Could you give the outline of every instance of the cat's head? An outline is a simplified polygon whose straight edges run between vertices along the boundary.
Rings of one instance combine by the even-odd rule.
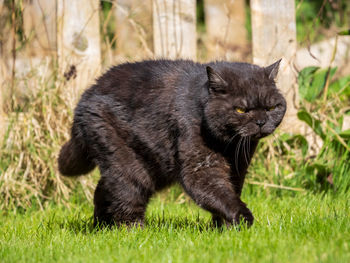
[[[259,139],[272,133],[281,122],[286,110],[286,102],[284,98],[276,88],[275,81],[278,71],[280,60],[273,64],[264,68],[249,64],[243,63],[218,63],[207,67],[208,83],[207,81],[208,98],[204,108],[206,122],[211,132],[221,139],[225,141],[231,140],[234,135],[238,134],[243,137],[250,137],[253,139]]]

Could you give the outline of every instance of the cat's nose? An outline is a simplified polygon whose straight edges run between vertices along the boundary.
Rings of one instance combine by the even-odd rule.
[[[257,120],[256,123],[259,127],[261,127],[267,122],[264,120]]]

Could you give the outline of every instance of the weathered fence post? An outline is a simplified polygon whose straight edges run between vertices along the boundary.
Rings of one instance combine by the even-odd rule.
[[[180,0],[176,1],[170,0],[153,0],[153,22],[154,44],[154,52],[156,57],[173,58],[183,58],[196,59],[196,0]]]
[[[4,98],[3,89],[4,78],[2,70],[0,68],[0,141],[0,146],[3,140],[3,135],[5,131],[6,127],[4,110],[3,105]],[[4,66],[3,63],[0,62],[0,64],[2,67]],[[1,7],[0,5],[0,9],[1,11]],[[0,3],[1,5],[1,1]]]
[[[70,102],[74,105],[79,95],[94,79],[100,70],[101,64],[100,44],[99,25],[99,0],[57,0],[57,47],[59,67],[60,72],[66,80],[66,93]]]
[[[287,112],[282,127],[285,131],[292,132],[300,132],[301,126],[296,116],[298,101],[298,92],[297,87],[296,74],[293,70],[293,62],[296,52],[297,45],[296,40],[295,0],[250,0],[251,11],[252,31],[253,53],[253,60],[255,64],[265,66],[281,58],[283,59],[281,63],[277,83],[278,86],[286,97],[287,101]]]
[[[116,39],[117,47],[116,51],[118,59],[130,59],[135,60],[147,57],[153,57],[153,35],[149,32],[152,32],[152,0],[116,0],[115,3],[116,31]]]
[[[245,0],[205,0],[205,14],[206,30],[208,38],[207,42],[208,52],[208,59],[216,59],[221,58],[227,60],[244,60],[244,51],[247,50],[247,32],[245,26],[246,15],[245,14]]]
[[[3,74],[1,68],[0,71],[0,130],[4,130],[5,126],[4,120],[3,105],[3,90],[2,92],[3,86]],[[2,15],[3,9],[3,0],[0,0],[0,12]],[[2,55],[2,47],[1,38],[0,40],[0,59]],[[3,133],[4,132],[0,131],[0,138],[2,138]],[[0,62],[1,67],[4,67],[3,62]]]
[[[25,7],[23,10],[23,25],[26,36],[32,40],[29,46],[30,50],[28,55],[35,56],[41,56],[49,54],[54,54],[56,50],[56,0],[33,0],[25,2]]]

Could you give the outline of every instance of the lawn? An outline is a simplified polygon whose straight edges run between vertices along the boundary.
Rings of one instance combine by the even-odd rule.
[[[72,201],[68,207],[61,205],[48,205],[43,212],[37,209],[15,213],[9,212],[0,214],[0,262],[7,262],[350,262],[350,203],[349,194],[338,195],[333,193],[322,194],[298,193],[278,190],[266,191],[257,186],[247,186],[242,196],[256,217],[254,225],[249,229],[215,229],[210,224],[210,215],[185,198],[174,194],[178,189],[172,190],[154,197],[147,210],[147,223],[144,229],[134,228],[130,229],[120,228],[97,230],[92,228],[92,204],[87,202]]]

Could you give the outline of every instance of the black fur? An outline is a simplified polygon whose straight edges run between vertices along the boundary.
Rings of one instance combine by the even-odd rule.
[[[84,93],[75,110],[71,140],[62,147],[59,158],[59,169],[63,175],[78,175],[87,173],[97,165],[102,173],[94,195],[95,210],[94,215],[95,223],[114,224],[112,223],[143,224],[145,210],[150,197],[157,191],[175,182],[180,183],[184,189],[198,205],[212,213],[214,222],[219,225],[224,222],[228,224],[239,223],[243,218],[250,226],[253,222],[253,215],[240,198],[246,172],[259,139],[272,133],[282,120],[286,109],[286,102],[275,86],[274,80],[278,71],[279,61],[266,68],[244,63],[219,62],[203,64],[180,60],[175,61],[159,60],[123,64],[112,68]]]

